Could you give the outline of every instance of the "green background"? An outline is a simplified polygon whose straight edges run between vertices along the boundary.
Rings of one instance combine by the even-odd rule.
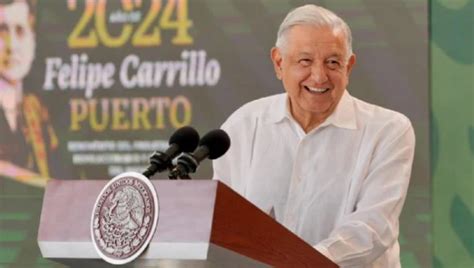
[[[474,18],[474,0],[432,0],[431,5],[431,120],[431,151],[433,182],[432,194],[433,202],[433,267],[474,267],[474,179],[473,175],[474,143],[473,99],[474,83],[474,67],[473,63],[474,53]]]

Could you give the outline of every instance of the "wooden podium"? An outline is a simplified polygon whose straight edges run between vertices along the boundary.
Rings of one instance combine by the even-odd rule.
[[[301,239],[221,182],[208,180],[179,181],[163,180],[152,180],[159,198],[159,211],[157,228],[148,248],[139,258],[125,266],[132,267],[156,266],[161,267],[266,267],[270,266],[283,267],[338,267]],[[94,202],[107,181],[97,180],[50,180],[46,188],[38,234],[38,243],[43,257],[53,259],[71,266],[92,267],[104,267],[110,265],[100,259],[94,248],[90,235],[90,222]]]

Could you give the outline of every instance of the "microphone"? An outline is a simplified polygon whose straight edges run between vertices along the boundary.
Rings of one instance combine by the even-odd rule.
[[[182,152],[191,152],[197,147],[199,140],[199,135],[197,131],[193,128],[189,126],[185,126],[175,131],[169,140],[169,146],[165,152],[155,151],[150,158],[150,165],[143,173],[143,175],[149,178],[157,172],[161,172],[166,169],[170,169],[173,167],[172,162],[173,159]]]
[[[194,173],[201,161],[207,158],[212,159],[210,160],[216,159],[226,153],[230,146],[231,141],[229,137],[226,132],[220,129],[216,129],[209,132],[200,140],[198,148],[192,153],[186,153],[179,157],[177,163],[176,167],[170,172],[169,177],[171,179],[175,179],[178,177],[184,179],[191,179],[188,175],[190,173]]]

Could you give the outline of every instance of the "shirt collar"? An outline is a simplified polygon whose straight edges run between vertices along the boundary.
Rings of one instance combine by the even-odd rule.
[[[279,94],[275,100],[269,107],[266,112],[266,118],[269,122],[274,123],[278,123],[282,121],[286,118],[290,119],[291,117],[289,110],[288,96],[287,93],[282,93],[284,94]]]
[[[349,94],[347,90],[345,90],[336,108],[332,114],[320,125],[322,126],[326,126],[331,124],[338,127],[342,128],[351,129],[357,129],[356,117],[354,105],[353,101],[353,97]]]
[[[319,126],[321,127],[326,126],[331,124],[337,127],[349,129],[357,129],[356,117],[355,112],[353,101],[353,97],[345,90],[336,108],[332,114]],[[278,123],[286,119],[292,120],[292,116],[289,110],[288,96],[285,92],[285,94],[280,94],[273,104],[268,108],[271,108],[267,111],[268,121],[274,123]]]

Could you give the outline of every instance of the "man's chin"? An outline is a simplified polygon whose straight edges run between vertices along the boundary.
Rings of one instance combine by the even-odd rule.
[[[7,80],[11,83],[23,80],[27,74],[28,73],[28,69],[24,70],[23,69],[20,69],[16,70],[10,70],[6,72],[2,72],[1,76],[6,80]]]

